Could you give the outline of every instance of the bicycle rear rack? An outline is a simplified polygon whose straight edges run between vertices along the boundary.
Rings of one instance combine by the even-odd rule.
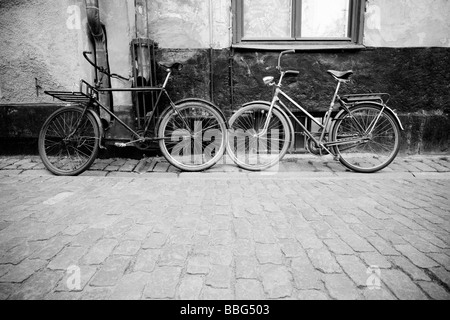
[[[80,92],[71,91],[73,92],[67,91],[45,91],[45,94],[52,96],[55,99],[75,104],[80,104],[86,106],[93,101],[91,100],[98,101],[99,93],[95,88],[85,81],[81,79],[80,84]]]
[[[342,96],[342,100],[347,103],[352,103],[366,101],[378,101],[382,103],[383,104],[387,104],[387,103],[390,99],[390,94],[384,93],[369,93],[367,94],[353,94]]]

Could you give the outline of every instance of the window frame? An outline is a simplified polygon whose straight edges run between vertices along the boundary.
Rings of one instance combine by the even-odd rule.
[[[264,49],[273,49],[277,50],[290,49],[304,49],[308,50],[327,49],[360,49],[364,48],[362,43],[363,39],[364,25],[364,17],[366,0],[350,0],[350,12],[349,31],[350,37],[342,38],[300,38],[280,39],[254,38],[244,39],[244,0],[232,0],[233,26],[233,36],[232,47],[237,48]],[[299,33],[299,29],[300,23],[295,22],[301,15],[301,9],[300,0],[293,0],[293,16],[292,27],[295,33]]]

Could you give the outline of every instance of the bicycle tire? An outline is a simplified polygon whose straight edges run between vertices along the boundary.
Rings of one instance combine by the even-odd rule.
[[[383,112],[375,126],[371,135],[366,135],[362,130],[367,131],[376,119],[382,110],[382,106],[371,104],[363,104],[352,107],[348,110],[361,127],[360,129],[348,112],[339,117],[334,124],[332,131],[332,140],[335,141],[356,138],[356,141],[365,141],[353,144],[346,144],[334,147],[335,154],[339,157],[340,162],[346,167],[356,172],[365,173],[375,173],[385,168],[392,163],[398,154],[400,146],[400,128],[395,118],[389,113]]]
[[[192,172],[197,172],[207,170],[216,164],[224,155],[226,146],[227,128],[226,122],[222,115],[214,108],[205,103],[197,101],[191,101],[182,103],[176,106],[176,111],[172,109],[168,109],[163,115],[158,128],[158,134],[160,149],[163,155],[170,164],[183,171]]]
[[[275,109],[272,112],[272,117],[269,124],[268,132],[265,136],[257,137],[256,134],[262,131],[264,127],[270,107],[266,105],[257,103],[249,105],[238,110],[231,118],[229,122],[230,132],[228,143],[228,154],[235,163],[242,168],[251,171],[262,171],[270,168],[276,165],[284,157],[288,150],[290,145],[291,137],[288,120],[282,113]]]
[[[45,166],[49,171],[58,176],[76,176],[82,173],[89,168],[98,156],[99,148],[100,131],[96,119],[90,113],[86,113],[79,126],[75,128],[83,113],[83,109],[78,107],[66,107],[55,112],[48,118],[41,129],[38,142],[39,153],[42,161]]]

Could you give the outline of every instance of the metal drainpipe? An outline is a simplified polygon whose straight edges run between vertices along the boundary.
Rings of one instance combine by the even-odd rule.
[[[213,65],[214,61],[214,53],[213,48],[214,34],[213,25],[214,21],[213,4],[213,0],[209,0],[209,16],[210,24],[209,22],[210,50],[209,48],[210,54],[210,99],[214,104],[214,67]]]
[[[93,38],[94,38],[95,46],[96,61],[97,65],[109,71],[109,67],[106,35],[104,31],[103,26],[100,20],[99,0],[85,0],[87,16],[88,25]],[[96,71],[97,78],[96,81],[101,84],[101,88],[111,88],[111,81],[110,77]],[[110,110],[113,110],[112,97],[111,93],[109,93],[100,95],[100,102],[104,105],[108,106]],[[110,116],[106,114],[101,114],[109,121]]]

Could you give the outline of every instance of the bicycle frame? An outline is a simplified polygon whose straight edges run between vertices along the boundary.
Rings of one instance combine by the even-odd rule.
[[[332,113],[337,100],[343,108],[351,115],[348,104],[343,101],[338,94],[342,83],[347,81],[342,80],[338,81],[337,87],[333,96],[329,110],[326,112],[323,124],[316,119],[304,108],[283,91],[281,90],[282,82],[286,74],[293,73],[298,73],[295,71],[280,72],[282,73],[278,84],[273,83],[272,86],[275,86],[275,92],[270,107],[266,122],[262,132],[258,133],[256,137],[261,137],[267,134],[270,123],[270,119],[275,105],[280,104],[284,109],[299,125],[303,130],[304,134],[308,136],[315,144],[333,156],[334,154],[330,148],[336,146],[350,144],[354,146],[357,143],[364,143],[364,138],[353,139],[347,140],[326,142],[325,139],[326,136],[331,130]],[[321,136],[318,140],[293,113],[280,98],[280,95],[292,104],[319,127],[321,132]],[[383,112],[385,111],[386,106],[383,102],[382,109],[379,114],[370,125],[369,130],[365,131],[356,119],[352,115],[351,118],[357,127],[358,127],[363,131],[365,135],[371,135],[374,129]]]
[[[103,110],[128,131],[129,131],[136,140],[120,145],[121,146],[131,145],[137,142],[154,141],[164,139],[164,137],[148,138],[145,137],[150,129],[151,123],[156,112],[153,112],[146,120],[144,132],[142,136],[130,127],[105,106],[100,103],[95,97],[101,92],[107,93],[108,92],[137,92],[142,93],[159,92],[155,105],[155,110],[159,107],[159,103],[164,94],[168,98],[170,107],[172,108],[174,112],[177,112],[175,104],[170,97],[166,89],[169,80],[172,74],[171,70],[168,72],[162,87],[154,87],[132,88],[118,88],[104,89],[94,88],[83,80],[81,84],[83,87],[83,84],[87,86],[91,101],[86,107],[83,114],[92,106],[97,106]],[[185,119],[181,117],[182,121],[185,122]]]

